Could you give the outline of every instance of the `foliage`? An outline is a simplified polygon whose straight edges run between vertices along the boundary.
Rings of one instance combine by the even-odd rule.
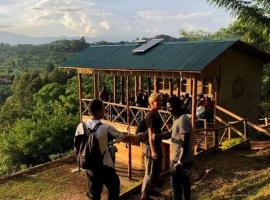
[[[48,161],[50,160],[49,156],[58,153],[63,153],[72,148],[73,142],[73,137],[76,126],[79,121],[78,112],[78,103],[77,78],[60,69],[54,69],[50,72],[44,69],[43,71],[29,70],[24,71],[16,76],[12,86],[12,90],[13,94],[5,101],[0,111],[0,154],[1,158],[0,165],[0,174],[10,173],[21,169],[26,166],[26,167]],[[43,77],[44,74],[49,78],[45,80]]]
[[[2,84],[4,85],[0,85],[0,106],[6,99],[6,98],[12,94],[11,88],[9,84]]]
[[[19,45],[13,46],[8,44],[0,43],[0,68],[3,67],[6,69],[12,69],[10,70],[19,69],[17,70],[31,67],[34,68],[49,68],[61,64],[74,53],[78,52],[89,46],[89,44],[85,42],[85,38],[81,38],[80,40],[62,40],[53,42],[49,44],[37,45]]]
[[[233,146],[238,144],[242,142],[244,140],[241,138],[232,138],[234,139],[224,141],[223,143],[222,141],[221,148],[222,150],[226,150]]]
[[[270,1],[268,0],[254,0],[250,1],[242,0],[208,0],[209,3],[215,5],[219,7],[225,8],[231,11],[232,15],[236,16],[240,20],[245,22],[252,26],[260,28],[264,30],[266,35],[270,33],[270,16],[269,18],[270,10]]]

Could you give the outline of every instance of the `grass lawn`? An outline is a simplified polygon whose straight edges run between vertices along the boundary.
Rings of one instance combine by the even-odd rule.
[[[54,199],[61,200],[86,200],[87,183],[86,176],[84,171],[73,173],[72,174],[72,169],[76,168],[76,164],[72,163],[72,164],[68,163],[51,169],[34,175],[21,177],[11,180],[1,185],[0,186],[0,199],[3,200],[50,200]],[[130,188],[131,185],[137,184],[137,181],[129,182],[125,176],[121,180],[121,191],[125,191]],[[126,175],[126,171],[120,171],[119,174]],[[105,188],[104,197],[107,193]],[[119,169],[123,169],[122,167]]]

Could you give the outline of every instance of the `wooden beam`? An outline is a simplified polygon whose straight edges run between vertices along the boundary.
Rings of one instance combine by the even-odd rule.
[[[100,88],[101,90],[100,85],[101,87],[100,80],[100,76],[101,75],[97,74],[97,98],[100,99]]]
[[[214,85],[213,91],[214,93],[213,92],[214,100],[214,126],[217,127],[218,123],[217,124],[216,116],[218,116],[218,111],[217,106],[219,102],[219,91],[218,93],[219,85],[218,79],[219,78],[215,77],[214,82],[213,86]]]
[[[151,77],[148,77],[147,80],[147,88],[149,95],[151,92]]]
[[[82,84],[81,73],[78,72],[77,77],[78,77],[78,81],[79,93],[79,107],[80,117],[80,121],[82,121]]]
[[[130,80],[129,76],[127,76],[126,79],[126,104],[129,105],[129,95],[130,87],[129,89],[130,86],[130,82],[129,84]]]
[[[155,92],[159,92],[158,83],[158,78],[156,77],[154,77],[154,90]]]
[[[180,97],[181,93],[181,79],[177,79],[177,96]]]
[[[139,76],[138,85],[138,90],[142,90],[143,88],[143,80],[142,76]]]
[[[130,133],[130,117],[129,100],[129,85],[130,87],[129,80],[129,76],[127,76],[126,79],[126,96],[127,112],[127,131],[129,135]],[[128,176],[131,181],[132,178],[132,153],[131,144],[129,141],[128,146]]]
[[[94,91],[94,99],[97,99],[99,95],[98,94],[99,91],[98,90],[97,76],[95,73],[93,76],[93,82],[94,88],[93,86],[94,90],[93,93]]]
[[[163,91],[165,91],[165,83],[166,79],[164,77],[163,79]]]
[[[125,99],[124,95],[125,97],[124,92],[124,78],[125,77],[121,76],[121,103],[124,104]]]
[[[196,127],[196,116],[197,100],[197,81],[196,77],[194,77],[191,82],[192,90],[192,111],[191,116],[192,114],[191,118],[192,120],[191,119],[192,123],[192,128],[195,129]]]
[[[138,76],[135,76],[134,79],[134,96],[135,94],[134,98],[135,96],[135,101],[137,101],[137,95],[139,90],[138,87],[139,83],[138,85]]]
[[[117,77],[115,74],[113,77],[113,102],[116,102],[117,100]]]
[[[173,96],[173,89],[174,91],[173,84],[173,79],[169,79],[169,90],[170,96]]]

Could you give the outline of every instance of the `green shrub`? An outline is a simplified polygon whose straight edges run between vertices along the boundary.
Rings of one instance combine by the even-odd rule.
[[[232,138],[234,139],[224,141],[223,143],[222,141],[221,148],[222,150],[226,150],[233,146],[238,144],[242,142],[244,140],[241,138]]]

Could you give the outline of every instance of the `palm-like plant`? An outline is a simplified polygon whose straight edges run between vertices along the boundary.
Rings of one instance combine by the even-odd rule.
[[[239,19],[245,22],[249,23],[253,25],[259,26],[269,33],[270,33],[270,1],[268,0],[208,0],[209,3],[215,5],[219,7],[225,8],[231,11],[233,16],[235,16]]]

